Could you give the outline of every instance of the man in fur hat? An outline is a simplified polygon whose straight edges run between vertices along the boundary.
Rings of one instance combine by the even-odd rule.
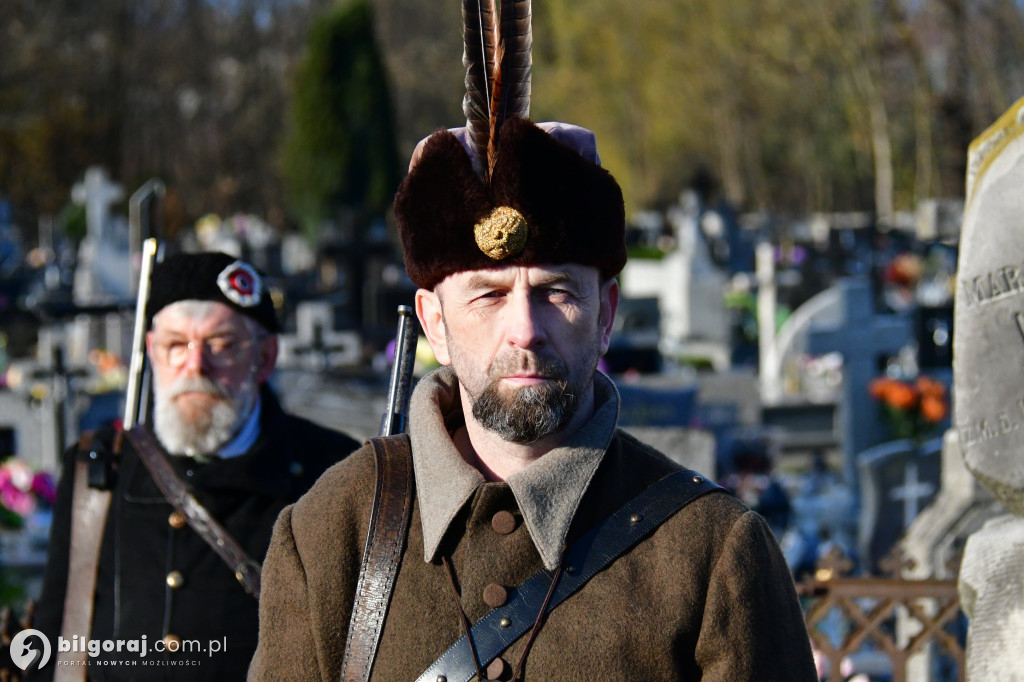
[[[420,380],[412,396],[409,419],[413,487],[409,525],[385,525],[372,511],[377,479],[374,448],[368,445],[328,471],[302,499],[282,512],[267,556],[259,644],[249,675],[253,680],[471,680],[697,680],[722,682],[816,680],[807,634],[789,570],[765,521],[728,494],[616,428],[620,400],[614,384],[595,368],[609,343],[619,292],[615,278],[626,261],[623,199],[615,179],[600,167],[590,131],[562,124],[541,126],[513,116],[502,126],[495,153],[475,159],[466,130],[440,131],[421,144],[395,201],[407,272],[418,287],[415,310],[442,368]],[[384,562],[397,574],[389,589],[385,570],[361,566],[368,533],[399,536],[400,561]]]
[[[107,428],[65,455],[42,595],[33,625],[48,637],[58,657],[57,637],[124,642],[111,651],[101,645],[81,657],[89,666],[67,666],[68,651],[35,673],[35,680],[75,671],[81,680],[242,680],[256,646],[258,597],[258,567],[267,550],[274,521],[282,508],[298,499],[326,468],[358,447],[353,439],[284,412],[266,382],[275,367],[278,348],[276,314],[260,274],[247,263],[221,253],[173,255],[154,267],[148,310],[153,320],[146,342],[154,386],[153,430],[157,439],[149,455],[162,462],[232,539],[204,536],[193,522],[194,510],[170,504],[150,465],[124,434]],[[108,511],[99,518],[98,551],[85,598],[72,583],[84,574],[80,557],[79,507],[74,507],[76,465],[92,461],[88,483],[110,491]],[[240,566],[228,565],[214,546],[233,543],[240,547]],[[70,625],[81,607],[92,608],[83,632]]]

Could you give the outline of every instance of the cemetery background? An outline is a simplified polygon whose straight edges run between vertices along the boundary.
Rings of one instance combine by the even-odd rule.
[[[535,118],[570,118],[596,129],[605,165],[622,180],[629,209],[631,262],[621,278],[624,299],[605,367],[624,393],[623,425],[682,461],[731,485],[771,520],[797,577],[815,576],[817,559],[840,547],[859,573],[876,573],[898,540],[917,565],[903,574],[950,579],[965,538],[1000,508],[965,471],[947,411],[931,428],[900,439],[889,429],[869,388],[879,377],[951,381],[952,310],[967,142],[1020,92],[1017,42],[1024,34],[1020,8],[926,2],[886,8],[827,0],[810,11],[772,16],[746,2],[699,3],[686,10],[658,0],[636,8],[594,0],[583,15],[554,0],[535,8]],[[442,120],[458,122],[461,76],[452,29],[458,10],[396,0],[339,4],[277,0],[266,3],[135,4],[112,22],[114,7],[100,1],[90,12],[19,3],[1,8],[0,99],[13,103],[0,135],[0,452],[50,474],[62,447],[120,411],[138,246],[144,235],[159,235],[170,249],[216,248],[245,256],[271,275],[285,323],[280,368],[274,378],[288,408],[361,437],[375,432],[383,406],[395,305],[411,301],[386,205],[412,145]],[[0,505],[5,484],[38,503],[19,534],[0,531],[0,573],[14,592],[0,593],[0,602],[14,604],[32,591],[45,550],[45,485],[33,492],[22,471],[0,474]],[[947,679],[942,657],[929,655],[914,661],[916,679]],[[875,640],[860,655],[862,669],[889,680]],[[981,37],[993,50],[968,58],[967,44]],[[893,624],[904,640],[913,624]]]

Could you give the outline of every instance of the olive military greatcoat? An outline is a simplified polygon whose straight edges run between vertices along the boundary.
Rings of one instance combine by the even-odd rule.
[[[457,381],[446,368],[424,378],[413,393],[410,418],[416,491],[408,538],[371,679],[395,682],[414,680],[461,635],[457,604],[440,557],[450,558],[462,607],[472,622],[503,603],[506,594],[540,569],[556,567],[563,547],[653,483],[679,468],[670,460],[616,428],[618,395],[607,377],[595,375],[595,416],[565,443],[503,482],[485,482],[479,472],[462,460],[448,435],[463,423]],[[698,680],[719,682],[816,680],[808,638],[790,574],[766,522],[726,492],[712,492],[690,503],[548,615],[525,662],[525,680]],[[327,471],[308,494],[281,513],[267,557],[260,611],[260,643],[250,671],[250,680],[338,680],[376,477],[372,452],[367,446]],[[524,635],[489,668],[500,679],[509,679],[526,645]]]
[[[124,439],[101,549],[91,639],[139,640],[145,635],[150,652],[144,661],[135,653],[103,653],[89,667],[89,680],[243,680],[258,639],[258,603],[237,581],[232,570],[173,510],[128,442]],[[233,458],[204,461],[186,457],[167,457],[177,473],[197,498],[257,562],[263,560],[275,520],[282,508],[298,499],[326,468],[359,447],[356,442],[346,436],[283,412],[271,390],[261,391],[260,434],[249,452]],[[60,630],[67,579],[73,451],[66,453],[51,535],[49,557],[35,627],[47,635],[55,651]],[[201,642],[202,654],[160,654],[153,652],[155,642],[166,637]],[[224,651],[211,653],[205,649],[211,640],[221,640]],[[51,661],[35,679],[50,679],[55,668]],[[96,435],[109,446],[113,433],[109,430]],[[118,661],[136,661],[134,665],[109,664]]]

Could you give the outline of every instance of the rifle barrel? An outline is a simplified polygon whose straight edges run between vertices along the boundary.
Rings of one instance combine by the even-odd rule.
[[[398,307],[399,320],[395,348],[395,354],[389,386],[387,409],[383,417],[379,435],[384,436],[402,433],[405,429],[413,376],[417,338],[417,324],[412,308],[404,305]]]

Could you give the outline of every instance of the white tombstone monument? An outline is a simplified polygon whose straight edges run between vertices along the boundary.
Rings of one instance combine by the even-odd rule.
[[[954,579],[958,569],[958,557],[967,538],[981,528],[985,522],[1006,512],[992,495],[965,467],[958,432],[951,428],[943,437],[940,492],[930,505],[916,517],[901,543],[903,553],[910,561],[901,574],[903,578],[916,580],[935,579]],[[932,682],[934,678],[934,659],[939,652],[934,645],[908,660],[906,682]],[[922,629],[921,623],[905,613],[901,613],[897,625],[902,642],[918,635]],[[926,610],[934,616],[936,604],[925,604]]]
[[[679,205],[668,212],[668,221],[673,229],[676,247],[660,260],[632,259],[627,263],[621,278],[622,294],[629,298],[657,297],[659,305],[663,351],[669,354],[689,354],[707,356],[717,368],[725,369],[729,362],[729,316],[724,299],[727,282],[726,276],[713,262],[706,242],[700,232],[698,200],[693,192],[686,192]]]
[[[72,200],[86,209],[87,235],[80,245],[79,260],[76,270],[74,286],[75,301],[82,305],[94,303],[100,293],[96,279],[96,269],[102,265],[97,262],[101,246],[105,236],[105,229],[110,219],[110,207],[124,198],[124,191],[121,185],[110,180],[102,167],[90,167],[86,171],[82,182],[75,184],[72,189]]]
[[[967,540],[959,578],[962,607],[969,618],[967,679],[980,681],[1024,680],[1024,549],[1024,316],[1024,233],[1021,223],[1024,208],[1024,98],[970,145],[965,210],[960,248],[955,305],[954,370],[955,421],[968,470],[1012,513],[992,519]]]

